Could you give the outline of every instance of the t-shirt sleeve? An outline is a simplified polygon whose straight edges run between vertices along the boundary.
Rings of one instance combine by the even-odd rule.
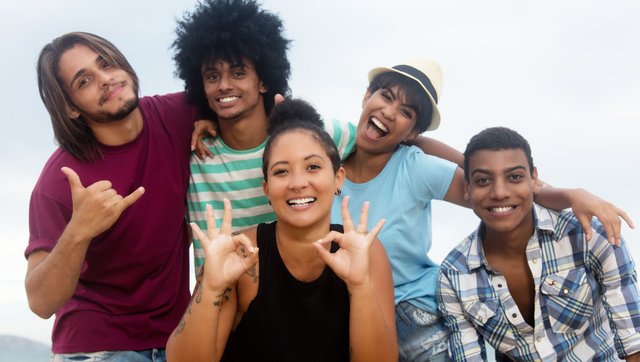
[[[160,120],[169,133],[176,136],[175,141],[180,143],[182,147],[190,147],[191,134],[194,128],[194,122],[202,118],[201,113],[196,105],[188,103],[186,93],[181,92],[142,98],[140,102],[149,102],[149,106],[142,106],[149,121]]]
[[[47,252],[51,252],[68,223],[71,218],[72,210],[59,202],[48,197],[34,190],[31,196],[29,211],[29,229],[30,233],[29,242],[24,254],[26,258],[32,253],[37,250],[42,250]]]
[[[413,193],[417,199],[427,203],[431,200],[442,200],[446,194],[451,184],[457,165],[449,161],[433,156],[424,154],[419,148],[412,146],[406,151],[405,164],[403,168]]]
[[[357,126],[351,123],[333,119],[331,120],[323,120],[325,123],[325,129],[334,141],[335,144],[339,152],[341,160],[343,161],[355,150],[355,135]]]

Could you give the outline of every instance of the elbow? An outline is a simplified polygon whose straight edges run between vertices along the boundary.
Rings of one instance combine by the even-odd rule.
[[[50,318],[55,312],[56,311],[47,310],[46,308],[35,301],[32,300],[32,298],[28,298],[29,307],[31,311],[39,317],[46,320]]]

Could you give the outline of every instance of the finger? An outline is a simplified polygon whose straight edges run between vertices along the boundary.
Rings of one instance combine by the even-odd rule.
[[[342,202],[341,207],[341,212],[343,221],[343,225],[345,233],[347,232],[354,231],[355,229],[348,207],[349,200],[350,198],[349,196],[345,196]]]
[[[613,219],[608,216],[610,215],[605,215],[600,218],[599,219],[605,230],[606,236],[610,244],[614,245],[618,245],[619,240],[620,236],[620,230],[621,224],[619,219],[616,214]]]
[[[375,239],[382,228],[386,221],[385,219],[382,219],[378,221],[378,222],[371,230],[367,235],[367,239],[370,239],[370,242],[373,242],[374,238]]]
[[[211,243],[210,241],[205,234],[199,227],[196,223],[192,222],[190,225],[194,235],[200,240],[203,250],[207,250],[209,247]]]
[[[366,232],[368,227],[368,213],[370,204],[368,201],[364,203],[362,207],[360,216],[356,230],[364,232]]]
[[[207,131],[211,137],[216,137],[218,135],[217,132],[217,127],[211,124],[209,124],[207,128]]]
[[[217,238],[219,234],[216,221],[215,218],[215,213],[214,213],[212,205],[208,204],[206,206],[206,214],[207,232],[209,240],[213,240]]]
[[[107,198],[111,198],[117,195],[117,191],[112,188],[109,188],[109,189],[102,191],[102,195]]]
[[[68,167],[62,167],[61,170],[67,177],[70,185],[71,191],[73,193],[80,190],[84,189],[84,188],[79,177],[75,171]]]
[[[581,225],[585,234],[586,240],[590,242],[592,235],[592,231],[590,223],[591,221],[591,217],[578,217],[576,214],[576,217]]]
[[[330,231],[326,236],[316,242],[322,245],[333,241],[339,244],[342,239],[343,234],[339,232],[335,231]]]
[[[206,157],[206,153],[208,149],[204,144],[203,139],[201,134],[199,135],[198,136],[197,141],[195,145],[196,150],[195,153],[199,159],[204,160]]]
[[[628,225],[630,228],[635,229],[635,227],[632,220],[631,219],[624,211],[616,207],[615,206],[616,213],[617,211],[618,216],[625,220],[625,221]]]
[[[191,145],[191,151],[192,151],[196,150],[196,146],[200,141],[201,143],[201,132],[197,132],[199,131],[196,129],[194,129],[194,131],[192,134],[191,138],[191,142],[190,147]],[[196,122],[195,125],[196,125],[200,122]]]
[[[323,260],[330,268],[332,265],[333,261],[336,255],[331,253],[327,250],[326,250],[321,242],[323,239],[314,243],[314,245],[321,260]]]
[[[234,233],[231,238],[234,244],[234,250],[235,250],[240,246],[244,247],[243,248],[243,253],[248,253],[248,256],[252,254],[257,253],[258,248],[253,246],[252,242],[251,241],[245,234],[239,233]]]
[[[224,209],[223,220],[220,229],[220,233],[229,235],[231,234],[232,218],[232,209],[230,201],[226,198],[223,200],[224,204]]]
[[[213,152],[209,148],[204,146],[204,143],[203,145],[205,154],[210,158],[213,159],[215,156]]]
[[[275,105],[277,105],[281,102],[284,101],[284,97],[280,94],[276,94],[274,97],[274,101]]]
[[[123,211],[134,203],[144,194],[145,190],[143,187],[140,187],[134,191],[126,197],[122,199],[123,200],[119,203],[120,207],[120,210]]]

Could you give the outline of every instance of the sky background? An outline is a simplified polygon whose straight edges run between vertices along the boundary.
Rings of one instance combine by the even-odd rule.
[[[358,122],[369,68],[394,65],[414,56],[427,56],[442,64],[445,82],[440,104],[442,123],[437,131],[426,133],[462,151],[471,137],[488,126],[506,126],[519,132],[530,142],[540,178],[557,187],[582,187],[622,208],[640,226],[639,190],[640,122],[640,3],[629,1],[541,1],[534,3],[503,1],[341,0],[305,1],[264,0],[263,7],[282,16],[288,38],[293,40],[289,53],[292,69],[290,84],[293,95],[311,101],[325,117]],[[142,96],[182,91],[183,83],[175,77],[171,50],[176,20],[195,8],[195,0],[115,1],[105,2],[91,0],[21,1],[0,1],[0,65],[5,83],[0,88],[0,171],[0,334],[15,334],[49,344],[53,318],[43,321],[29,311],[24,290],[24,276],[27,264],[23,255],[28,239],[28,206],[30,194],[43,166],[56,147],[48,115],[38,95],[35,66],[41,48],[57,36],[72,31],[93,32],[111,41],[124,53],[140,78]],[[472,211],[438,202],[434,203],[432,260],[441,261],[448,251],[476,227],[478,221]],[[636,260],[640,259],[640,233],[624,225],[623,230]]]

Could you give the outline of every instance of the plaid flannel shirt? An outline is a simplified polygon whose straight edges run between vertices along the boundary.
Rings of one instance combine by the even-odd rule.
[[[534,204],[535,231],[526,248],[526,256],[535,284],[535,326],[531,326],[524,321],[510,293],[504,276],[489,266],[483,254],[479,228],[449,253],[442,264],[438,276],[438,303],[450,333],[449,349],[453,361],[468,361],[486,360],[485,339],[497,350],[513,359],[528,361],[540,360],[545,361],[584,361],[589,360],[614,361],[640,351],[640,310],[637,277],[633,261],[624,243],[619,247],[609,245],[602,225],[597,221],[592,222],[593,238],[587,243],[582,227],[571,212],[556,212]]]

